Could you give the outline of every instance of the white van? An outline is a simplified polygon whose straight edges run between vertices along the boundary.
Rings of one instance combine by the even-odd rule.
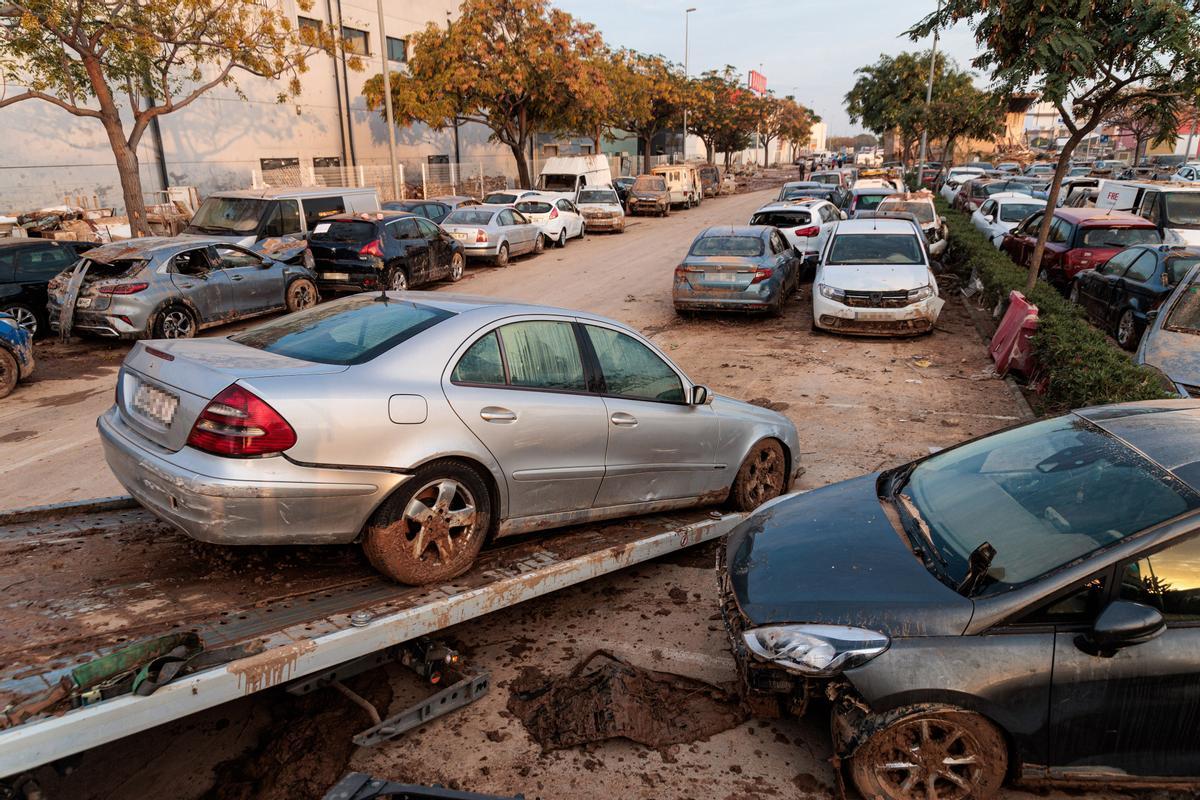
[[[698,170],[693,164],[675,164],[673,165],[660,165],[651,169],[651,174],[660,176],[664,178],[671,196],[670,201],[672,205],[682,205],[688,208],[700,205],[703,198],[703,189]]]
[[[607,157],[595,154],[591,155],[551,157],[547,159],[540,172],[535,188],[540,191],[560,194],[577,203],[579,191],[584,188],[612,188],[612,175]]]
[[[1097,208],[1135,213],[1155,223],[1165,244],[1195,246],[1200,244],[1200,188],[1192,184],[1178,182],[1136,181],[1105,180],[1100,180],[1095,204]]]
[[[288,236],[302,238],[323,218],[337,214],[376,212],[381,209],[375,188],[327,187],[306,187],[302,188],[276,188],[215,192],[205,199],[181,235],[219,238],[244,247],[249,247],[260,240]]]

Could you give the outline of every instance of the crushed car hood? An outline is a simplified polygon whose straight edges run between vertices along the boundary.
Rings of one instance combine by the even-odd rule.
[[[1138,362],[1154,367],[1165,373],[1170,380],[1176,383],[1194,386],[1200,385],[1200,351],[1196,350],[1200,339],[1196,334],[1159,328],[1147,332],[1137,359]]]
[[[973,603],[942,583],[927,570],[889,522],[876,492],[877,473],[834,484],[773,505],[743,522],[727,538],[725,559],[734,595],[750,626],[785,623],[818,623],[860,626],[896,637],[961,635],[972,615]]]

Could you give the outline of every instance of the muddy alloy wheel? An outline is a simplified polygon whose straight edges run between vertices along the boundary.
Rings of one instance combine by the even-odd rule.
[[[5,348],[0,347],[0,398],[6,397],[14,390],[19,379],[19,365],[14,355]]]
[[[544,252],[546,244],[546,237],[539,234],[535,240],[533,253],[536,255]]]
[[[966,800],[970,798],[992,798],[999,789],[1005,775],[1007,755],[1004,739],[995,726],[978,714],[957,710],[921,712],[901,718],[874,734],[854,754],[850,763],[850,776],[863,797],[891,800]]]
[[[154,337],[162,339],[184,339],[193,338],[197,332],[195,317],[187,308],[176,306],[165,310],[159,315],[154,327]]]
[[[738,511],[751,511],[763,503],[781,494],[784,490],[786,481],[784,452],[780,443],[773,439],[767,439],[760,442],[753,447],[739,469],[732,488],[731,503]]]
[[[395,267],[388,278],[387,287],[390,291],[407,291],[409,287],[406,271],[401,267]]]
[[[491,523],[491,500],[485,481],[475,468],[455,461],[435,461],[421,468],[390,498],[379,509],[369,523],[363,545],[364,552],[374,567],[392,579],[406,584],[423,584],[450,579],[468,570],[478,554]]]
[[[36,336],[38,332],[38,319],[36,313],[27,306],[17,304],[11,306],[0,308],[0,313],[5,313],[11,315],[20,327],[24,329],[32,336]]]
[[[300,311],[315,306],[318,301],[318,293],[315,285],[309,279],[296,279],[288,288],[286,300],[286,305],[289,312]]]
[[[496,257],[495,262],[498,267],[507,267],[509,262],[509,249],[507,243],[502,243],[499,248],[498,253]],[[539,246],[535,243],[535,250]]]
[[[556,243],[557,247],[561,248],[565,248],[567,240],[566,228],[564,223],[564,228],[561,228]]]
[[[1127,350],[1134,350],[1137,342],[1137,324],[1132,309],[1126,309],[1121,316],[1117,325],[1115,338],[1120,346]]]
[[[464,256],[460,253],[454,253],[451,260],[450,279],[453,283],[459,281],[464,277],[465,269],[465,261]]]

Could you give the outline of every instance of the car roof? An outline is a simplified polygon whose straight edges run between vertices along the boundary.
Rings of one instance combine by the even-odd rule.
[[[826,184],[814,181],[790,181],[784,183],[782,188],[813,188],[826,186]]]
[[[990,196],[989,200],[1002,202],[1020,200],[1027,202],[1039,203],[1044,206],[1047,202],[1043,199],[1034,197],[1028,194],[1019,192],[999,192]]]
[[[1072,413],[1089,421],[1128,444],[1187,484],[1194,490],[1200,491],[1200,448],[1195,447],[1200,435],[1200,400],[1182,399],[1161,401],[1146,401],[1081,409]]]
[[[771,201],[756,209],[754,213],[758,213],[766,211],[807,210],[820,203],[828,203],[827,200],[820,198],[801,198],[794,200]]]
[[[852,187],[849,192],[855,196],[879,194],[885,195],[898,194],[900,191],[893,187],[883,186],[869,186],[865,187]]]
[[[910,220],[893,217],[860,218],[838,222],[834,231],[834,235],[859,234],[896,234],[919,235],[919,231],[915,230]]]
[[[102,245],[87,251],[85,258],[103,263],[126,259],[140,259],[149,260],[156,256],[168,256],[180,251],[211,245],[228,246],[229,242],[222,239],[203,237],[163,237],[159,236],[126,240]]]
[[[456,209],[452,213],[460,211],[469,211],[474,212],[478,211],[497,212],[504,209],[512,209],[515,207],[511,204],[481,203],[480,204]]]
[[[577,318],[587,321],[596,321],[618,326],[624,329],[631,329],[629,325],[607,317],[578,310],[495,297],[447,292],[428,292],[424,291],[394,292],[389,291],[386,295],[406,299],[428,306],[460,314],[486,315],[494,319],[520,314],[542,313]]]
[[[720,236],[739,236],[753,238],[760,238],[770,232],[770,226],[730,225],[718,225],[705,228],[696,238],[704,238]]]
[[[1154,223],[1144,218],[1131,213],[1120,211],[1112,211],[1101,208],[1091,207],[1068,207],[1057,208],[1054,213],[1069,222],[1087,227],[1098,226],[1107,222],[1111,222],[1138,227],[1151,228],[1156,228]]]
[[[257,199],[273,199],[281,197],[294,197],[298,198],[332,196],[346,194],[374,193],[374,189],[368,189],[352,187],[330,187],[308,188],[282,187],[267,187],[260,189],[220,191],[211,193],[209,197]]]
[[[6,238],[0,241],[0,250],[7,249],[14,249],[44,244],[51,244],[53,245],[65,243],[54,240],[32,237],[23,237],[19,238]]]
[[[385,209],[377,212],[351,213],[342,213],[322,218],[320,222],[328,222],[335,221],[346,222],[351,221],[368,222],[385,221],[408,217],[418,216],[410,212],[392,209]]]

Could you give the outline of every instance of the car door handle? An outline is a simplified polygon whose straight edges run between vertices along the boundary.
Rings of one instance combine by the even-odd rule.
[[[484,420],[490,422],[498,422],[502,423],[516,421],[517,417],[516,413],[508,409],[494,406],[487,406],[480,410],[480,417]]]
[[[634,427],[639,423],[633,415],[623,412],[615,412],[610,416],[610,420],[614,425],[626,427]]]
[[[235,281],[239,281],[243,280],[244,276],[240,275],[233,275],[232,277],[231,275],[231,280]]]

